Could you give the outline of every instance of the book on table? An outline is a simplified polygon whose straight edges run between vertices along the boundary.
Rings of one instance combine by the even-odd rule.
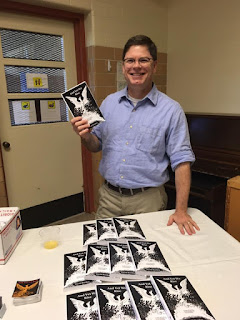
[[[84,223],[83,226],[83,247],[85,247],[89,244],[93,244],[98,242],[97,236],[96,223]]]
[[[179,276],[172,275],[168,276],[151,276],[150,278],[155,289],[157,293],[170,320],[200,319],[209,320],[215,320],[215,319],[207,307],[194,288],[186,276]]]
[[[134,219],[126,218],[119,217],[117,218],[112,218],[113,222],[117,235],[118,239],[122,241],[128,239],[128,240],[139,239],[145,239],[145,236],[137,220],[138,219]]]
[[[112,219],[97,219],[96,222],[97,232],[98,244],[100,244],[107,245],[109,241],[117,241],[117,236],[113,223]]]
[[[90,284],[93,281],[89,280],[85,280],[86,257],[86,251],[81,251],[77,252],[64,254],[64,289],[72,288],[78,286],[83,287]]]
[[[95,244],[91,245],[88,245],[87,249],[86,264],[86,274],[85,279],[88,280],[115,281],[113,282],[121,280],[118,276],[111,275],[110,271],[109,254],[108,246],[104,245]]]
[[[22,281],[17,281],[14,290],[12,297],[13,297],[13,304],[17,306],[20,305],[38,302],[41,301],[42,293],[42,282],[39,278],[34,280]]]
[[[136,271],[139,275],[143,275],[148,276],[153,274],[156,275],[168,275],[172,273],[157,243],[153,241],[141,240],[129,240],[128,242],[129,250],[131,254],[135,267]]]
[[[150,280],[137,280],[133,281],[127,280],[125,284],[130,296],[130,298],[135,314],[137,320],[168,320],[167,315],[155,290]]]
[[[109,242],[108,246],[109,250],[110,272],[121,278],[126,279],[138,279],[142,277],[135,272],[135,267],[127,244],[126,243],[116,242]],[[141,276],[144,277],[146,276]]]
[[[98,305],[99,319],[104,320],[124,319],[125,320],[135,320],[135,314],[132,305],[130,301],[129,294],[124,284],[100,284],[96,286],[96,293]]]
[[[67,312],[67,320],[74,320],[87,319],[98,320],[98,312],[97,305],[96,294],[95,290],[87,290],[89,291],[85,291],[68,295],[66,296]]]

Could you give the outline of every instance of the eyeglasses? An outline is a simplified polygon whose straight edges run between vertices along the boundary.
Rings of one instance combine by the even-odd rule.
[[[127,58],[122,61],[126,64],[126,65],[131,66],[136,63],[136,61],[141,65],[146,65],[150,63],[153,58],[145,57],[141,57],[143,58],[139,58],[138,60],[131,58]]]

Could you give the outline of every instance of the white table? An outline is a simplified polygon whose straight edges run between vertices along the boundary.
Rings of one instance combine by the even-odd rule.
[[[174,275],[186,275],[194,286],[198,293],[217,320],[240,319],[239,311],[240,265],[240,243],[232,237],[212,221],[199,210],[190,208],[188,212],[198,224],[201,230],[194,236],[181,235],[175,224],[169,227],[166,226],[168,218],[173,210],[135,215],[139,222],[148,240],[157,241],[160,248],[171,270]],[[62,242],[56,249],[48,250],[42,248],[38,229],[25,230],[22,239],[7,264],[0,266],[0,296],[3,296],[3,301],[6,305],[7,309],[3,319],[8,320],[16,319],[21,320],[66,319],[66,295],[63,291],[63,254],[82,250],[82,223],[60,225]],[[11,297],[17,280],[31,280],[41,278],[43,282],[43,290],[42,301],[38,303],[20,306],[13,306]],[[72,293],[77,292],[75,288]]]

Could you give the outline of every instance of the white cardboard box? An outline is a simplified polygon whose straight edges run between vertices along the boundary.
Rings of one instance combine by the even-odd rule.
[[[23,233],[22,232],[22,225],[21,220],[20,211],[18,207],[4,207],[0,208],[0,264],[5,264],[10,257],[22,237]]]

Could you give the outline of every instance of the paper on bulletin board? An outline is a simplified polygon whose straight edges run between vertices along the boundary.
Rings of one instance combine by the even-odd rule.
[[[60,100],[40,100],[41,122],[52,122],[61,121],[60,106]]]
[[[29,89],[48,89],[48,75],[46,74],[40,74],[30,73],[26,73],[26,77],[27,87]]]
[[[19,101],[12,101],[12,105],[14,117],[14,121],[16,125],[21,124],[27,124],[37,122],[35,106],[35,101],[33,100],[24,100]]]

